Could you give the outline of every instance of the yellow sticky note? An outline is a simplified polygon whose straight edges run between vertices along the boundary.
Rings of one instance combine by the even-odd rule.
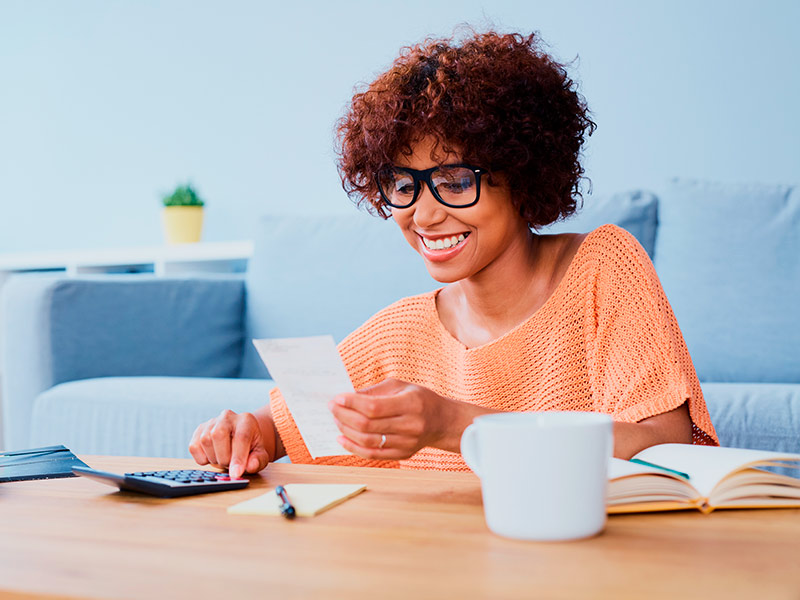
[[[362,492],[366,489],[366,484],[288,484],[284,487],[291,503],[294,507],[298,516],[314,516],[337,505]],[[281,501],[274,489],[269,492],[231,506],[226,510],[229,514],[252,515],[281,515],[280,511]]]

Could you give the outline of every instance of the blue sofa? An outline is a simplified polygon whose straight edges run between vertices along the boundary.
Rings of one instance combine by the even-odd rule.
[[[377,310],[401,297],[437,287],[394,224],[354,211],[350,214],[266,217],[260,222],[255,254],[245,276],[163,279],[143,275],[70,278],[31,274],[14,277],[5,285],[0,335],[4,437],[7,448],[63,443],[78,453],[188,457],[187,443],[196,425],[227,408],[243,412],[265,404],[272,384],[249,339],[330,333],[338,341]],[[608,221],[633,232],[653,259],[692,355],[722,445],[800,452],[800,189],[765,185],[742,186],[675,180],[652,192],[635,191],[604,198],[589,197],[578,215],[545,231],[587,231]]]

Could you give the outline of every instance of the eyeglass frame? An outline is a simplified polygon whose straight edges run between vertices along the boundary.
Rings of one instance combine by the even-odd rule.
[[[475,205],[478,201],[480,197],[480,189],[481,175],[486,174],[487,170],[464,163],[455,163],[435,166],[424,170],[418,170],[405,167],[392,166],[381,169],[374,173],[375,182],[382,200],[386,204],[391,208],[404,209],[409,208],[419,199],[422,189],[421,183],[427,184],[428,188],[436,200],[443,205],[452,208],[467,208]],[[441,197],[432,182],[431,177],[433,172],[444,167],[456,167],[469,169],[473,172],[476,178],[476,191],[475,198],[471,203],[454,205],[447,202]],[[389,201],[381,186],[379,177],[381,170],[388,168],[407,173],[412,177],[414,184],[414,194],[411,201],[408,204],[400,206]]]

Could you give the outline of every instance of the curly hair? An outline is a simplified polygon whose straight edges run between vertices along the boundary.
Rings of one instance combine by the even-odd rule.
[[[429,135],[448,153],[456,149],[463,161],[488,170],[490,184],[497,184],[492,174],[502,174],[521,216],[534,228],[565,218],[576,211],[584,171],[580,161],[582,144],[595,128],[585,102],[564,67],[542,50],[538,35],[501,34],[492,31],[475,34],[461,43],[453,39],[428,39],[415,46],[403,48],[391,67],[363,90],[355,94],[346,114],[336,123],[337,165],[345,192],[360,206],[387,219],[391,212],[381,201],[373,173],[393,163],[399,155],[411,155],[413,144]]]

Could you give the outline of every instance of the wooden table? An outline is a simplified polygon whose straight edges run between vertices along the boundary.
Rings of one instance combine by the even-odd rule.
[[[337,598],[379,600],[394,598],[741,598],[800,599],[800,510],[722,511],[708,515],[692,512],[612,516],[603,535],[587,540],[558,543],[533,543],[503,539],[489,532],[483,519],[479,481],[471,474],[459,474],[274,464],[253,479],[248,489],[170,500],[124,493],[83,478],[0,484],[0,589],[18,592],[24,597],[178,598]],[[263,493],[276,484],[292,482],[367,483],[368,491],[317,517],[288,521],[282,518],[227,515],[226,506]],[[97,457],[82,457],[92,467],[118,472],[191,467],[189,460]]]

